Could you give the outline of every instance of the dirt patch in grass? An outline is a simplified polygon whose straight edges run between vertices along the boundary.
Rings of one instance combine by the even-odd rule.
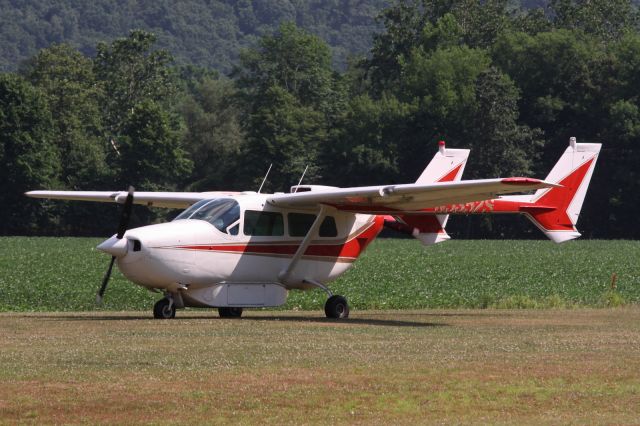
[[[328,423],[375,424],[430,422],[501,423],[638,423],[640,416],[640,308],[603,310],[495,311],[447,311],[355,312],[349,321],[335,322],[322,318],[320,312],[251,312],[242,320],[220,320],[210,312],[182,312],[174,321],[156,321],[138,313],[0,314],[0,423],[155,423],[324,424]]]

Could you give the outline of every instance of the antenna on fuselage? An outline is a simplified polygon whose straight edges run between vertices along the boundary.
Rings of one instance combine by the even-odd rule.
[[[296,187],[295,188],[294,193],[296,193],[306,173],[309,166],[307,165],[304,170],[300,179]]]
[[[273,164],[271,163],[267,171],[259,188],[257,192],[260,193],[263,186],[266,181],[267,178],[271,169]]]

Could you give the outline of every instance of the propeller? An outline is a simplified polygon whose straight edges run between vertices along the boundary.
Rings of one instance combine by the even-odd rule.
[[[132,209],[134,196],[134,186],[129,186],[128,193],[121,214],[118,230],[116,236],[118,240],[122,239],[126,231]],[[116,258],[116,256],[112,256],[109,266],[105,275],[104,276],[101,286],[96,296],[96,303],[101,304],[107,286],[109,281]]]

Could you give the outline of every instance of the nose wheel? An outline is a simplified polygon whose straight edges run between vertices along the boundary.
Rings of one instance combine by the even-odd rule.
[[[344,319],[348,318],[349,314],[349,308],[347,300],[342,296],[337,295],[333,295],[328,298],[325,304],[325,313],[327,318],[340,319]]]
[[[172,299],[167,298],[163,298],[156,302],[154,306],[153,312],[154,314],[154,318],[159,319],[170,319],[175,318],[176,311],[176,307]]]

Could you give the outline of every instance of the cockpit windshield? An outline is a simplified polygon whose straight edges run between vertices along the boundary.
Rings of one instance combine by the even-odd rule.
[[[221,198],[223,199],[202,200],[194,204],[177,216],[174,220],[192,219],[203,220],[208,222],[222,232],[232,235],[237,235],[239,230],[240,210],[238,202],[232,199]]]

